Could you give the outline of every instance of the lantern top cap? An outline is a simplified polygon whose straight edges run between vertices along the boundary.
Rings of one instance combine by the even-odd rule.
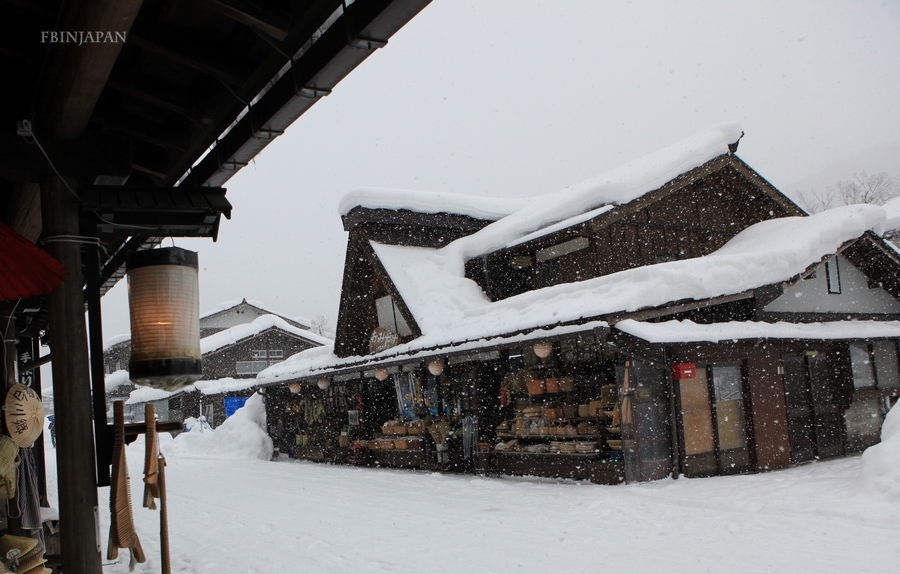
[[[199,269],[198,258],[197,252],[191,251],[177,247],[172,247],[168,248],[163,248],[137,251],[131,254],[127,263],[127,272],[143,267],[162,265],[174,265],[191,267],[195,269]]]

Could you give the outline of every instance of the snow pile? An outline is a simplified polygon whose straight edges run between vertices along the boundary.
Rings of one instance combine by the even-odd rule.
[[[125,370],[119,370],[105,376],[105,387],[107,393],[112,392],[123,385],[131,383],[129,371]]]
[[[887,220],[885,226],[885,231],[892,231],[900,229],[900,196],[885,203],[882,207],[885,211],[887,216]]]
[[[212,432],[207,426],[193,425],[190,432],[183,433],[165,447],[165,453],[191,458],[235,459],[256,459],[267,460],[271,458],[273,450],[273,442],[266,432],[266,418],[263,397],[255,393],[247,401],[243,407],[239,409],[220,426]]]
[[[880,443],[869,448],[863,453],[860,473],[865,485],[869,490],[885,494],[895,500],[900,499],[900,408],[891,408],[882,426]]]

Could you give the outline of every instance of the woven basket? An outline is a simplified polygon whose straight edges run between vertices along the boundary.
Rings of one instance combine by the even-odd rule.
[[[549,378],[545,380],[545,387],[547,393],[556,393],[560,392],[560,384],[558,378]]]
[[[409,441],[406,439],[397,439],[393,441],[393,448],[399,450],[407,450],[409,446]]]
[[[540,395],[546,393],[546,385],[544,379],[535,379],[527,382],[528,395]]]
[[[559,387],[562,392],[570,392],[574,391],[575,387],[575,381],[573,377],[561,377],[559,380]]]

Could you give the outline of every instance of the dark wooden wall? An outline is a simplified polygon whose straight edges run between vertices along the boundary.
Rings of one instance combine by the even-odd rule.
[[[205,354],[202,359],[202,380],[211,380],[229,377],[237,377],[236,361],[252,361],[252,350],[267,350],[278,349],[284,352],[282,360],[292,355],[316,345],[299,337],[276,328],[272,328],[253,337],[228,346],[218,351]]]

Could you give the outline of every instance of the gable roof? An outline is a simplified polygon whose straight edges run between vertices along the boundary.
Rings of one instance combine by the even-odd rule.
[[[277,329],[305,340],[316,345],[327,345],[333,343],[330,339],[316,334],[287,322],[284,318],[271,314],[267,314],[259,317],[250,323],[238,325],[203,338],[200,342],[202,357],[215,352],[225,347],[239,343],[271,329]]]
[[[309,330],[310,326],[310,322],[307,318],[298,317],[293,319],[278,314],[268,310],[254,303],[259,302],[249,302],[245,298],[239,302],[223,308],[218,309],[200,316],[201,329],[204,327],[204,322],[208,323],[217,318],[236,312],[249,310],[255,312],[258,316],[267,315],[274,315],[295,326],[301,328]]]

